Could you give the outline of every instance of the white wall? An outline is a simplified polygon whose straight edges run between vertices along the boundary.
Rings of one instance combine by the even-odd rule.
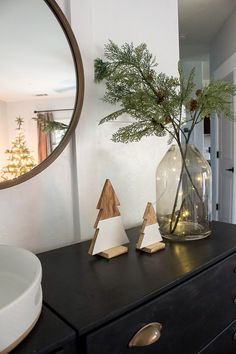
[[[6,115],[8,123],[8,143],[4,145],[0,143],[0,153],[2,150],[2,146],[5,149],[11,147],[11,140],[15,138],[16,132],[16,117],[20,117],[24,118],[24,122],[22,128],[24,132],[28,148],[32,151],[32,155],[37,163],[38,159],[38,141],[37,122],[31,118],[38,116],[33,112],[35,111],[55,109],[69,109],[74,107],[74,97],[48,98],[24,101],[6,102]],[[68,119],[68,125],[71,118],[72,112],[68,111],[63,112]],[[0,161],[0,166],[6,164],[6,155],[5,158]],[[54,111],[54,120],[57,120],[57,116],[60,114]]]
[[[209,61],[209,45],[205,45],[201,44],[197,45],[198,44],[184,44],[181,40],[180,42],[180,58],[181,60],[192,61]]]
[[[6,107],[6,102],[1,100],[0,101],[0,120],[1,124],[0,135],[0,165],[1,167],[1,162],[5,157],[4,150],[5,152],[4,147],[6,148],[7,145],[9,140],[8,137],[8,125]]]
[[[236,40],[235,36],[236,28],[236,8],[228,18],[225,22],[212,41],[210,47],[210,61],[211,73],[213,74],[221,64],[222,64],[236,52]]]
[[[114,0],[72,0],[71,5],[71,16],[72,26],[77,37],[81,51],[84,65],[86,86],[84,107],[77,131],[78,147],[78,160],[81,235],[83,239],[92,237],[94,231],[93,226],[97,213],[96,206],[103,185],[106,178],[110,178],[118,195],[121,205],[121,210],[125,227],[129,227],[140,224],[147,201],[155,201],[155,173],[157,165],[167,149],[166,138],[148,138],[139,143],[121,144],[116,144],[110,141],[111,135],[120,125],[120,123],[111,123],[98,127],[99,120],[114,109],[101,101],[104,91],[103,85],[94,85],[93,80],[93,62],[95,58],[103,56],[104,44],[110,39],[120,44],[133,41],[134,44],[147,43],[149,49],[157,58],[159,65],[157,70],[176,75],[178,58],[178,33],[177,0],[158,1],[151,0],[147,2],[139,0],[122,0],[118,2]]]
[[[76,138],[58,159],[46,170],[32,179],[20,185],[1,191],[0,206],[0,243],[15,244],[37,251],[55,248],[67,244],[92,237],[93,233],[93,226],[97,213],[95,208],[105,179],[110,177],[121,202],[121,208],[126,228],[140,223],[147,201],[155,201],[155,173],[157,165],[167,149],[166,138],[147,138],[143,142],[135,144],[114,144],[109,140],[112,132],[118,128],[118,123],[108,124],[98,128],[97,122],[106,114],[115,108],[102,103],[100,99],[103,95],[103,86],[93,84],[93,59],[103,54],[103,47],[109,38],[120,44],[132,41],[136,44],[146,42],[149,48],[157,57],[159,63],[158,70],[171,74],[176,74],[178,58],[178,33],[177,0],[169,0],[163,1],[149,0],[148,4],[140,0],[121,1],[109,0],[70,0],[60,0],[67,13],[71,7],[72,26],[76,34],[82,55],[85,72],[85,100],[81,118],[76,131]],[[79,187],[79,212],[78,209],[78,198],[77,183]],[[81,224],[81,234],[79,234],[79,219]],[[73,148],[76,144],[76,156]]]

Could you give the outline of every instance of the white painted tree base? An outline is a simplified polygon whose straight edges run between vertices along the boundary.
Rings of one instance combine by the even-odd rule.
[[[145,227],[143,238],[141,243],[139,247],[141,249],[145,247],[149,246],[155,243],[159,242],[163,240],[159,230],[159,226],[158,223],[154,223],[156,224],[149,225]]]
[[[93,250],[92,255],[94,255],[118,246],[120,246],[123,244],[129,243],[129,240],[123,226],[121,216],[117,216],[115,217],[99,221],[98,225],[97,226],[98,232],[97,236]]]

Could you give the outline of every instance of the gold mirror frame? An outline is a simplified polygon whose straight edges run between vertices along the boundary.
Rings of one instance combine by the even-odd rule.
[[[73,59],[76,76],[76,94],[74,107],[74,111],[72,115],[71,121],[65,135],[60,143],[47,158],[38,165],[28,172],[23,175],[11,180],[0,182],[0,189],[5,189],[19,184],[26,181],[35,176],[41,172],[45,169],[60,155],[65,148],[69,142],[73,132],[74,132],[80,117],[81,112],[83,103],[84,91],[84,74],[82,61],[80,51],[77,42],[70,25],[61,9],[57,4],[55,0],[43,0],[49,8],[57,19],[64,33],[70,47]]]

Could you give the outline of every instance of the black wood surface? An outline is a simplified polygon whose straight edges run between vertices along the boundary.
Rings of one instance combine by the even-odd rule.
[[[133,229],[128,234],[131,240],[129,253],[108,261],[97,256],[93,257],[88,255],[89,241],[44,253],[39,255],[43,268],[43,283],[44,301],[73,326],[80,335],[96,329],[100,326],[125,314],[161,294],[190,278],[236,251],[236,225],[227,224],[218,222],[212,222],[212,234],[209,238],[198,241],[183,243],[167,243],[166,250],[152,255],[137,252],[134,247],[138,236],[138,229]]]
[[[55,315],[48,309],[44,306],[39,320],[32,331],[26,339],[10,353],[15,354],[48,354],[55,353],[72,354],[76,353],[76,332],[72,329]]]
[[[141,350],[141,354],[195,354],[230,323],[236,319],[236,306],[233,301],[236,294],[236,274],[234,270],[236,262],[236,253],[225,260],[205,271],[155,299],[115,321],[107,325],[87,336],[87,346],[88,350],[87,354],[139,354]],[[158,342],[150,346],[139,348],[129,348],[128,344],[131,338],[145,325],[154,322],[158,322],[162,324],[161,336]],[[229,354],[225,345],[225,351],[220,354]]]
[[[236,340],[234,336],[236,332],[236,321],[232,323],[221,333],[203,349],[198,353],[200,354],[235,354],[236,352]]]

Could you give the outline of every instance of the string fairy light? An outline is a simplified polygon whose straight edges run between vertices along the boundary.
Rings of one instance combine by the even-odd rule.
[[[26,141],[23,130],[21,129],[24,119],[20,117],[16,117],[17,129],[17,133],[15,139],[12,140],[12,147],[8,149],[4,152],[8,155],[7,160],[9,161],[7,165],[2,168],[1,172],[1,176],[2,180],[10,180],[18,177],[28,172],[37,165],[28,147],[27,146]]]

